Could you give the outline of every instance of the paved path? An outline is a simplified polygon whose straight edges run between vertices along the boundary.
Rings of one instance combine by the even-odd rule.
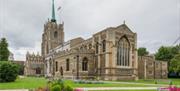
[[[114,83],[119,84],[117,83],[122,84],[137,84],[149,86],[162,87],[169,87],[171,85],[165,84],[153,84],[145,83],[131,82],[119,82],[105,81],[101,81],[105,83],[109,83],[116,84]],[[175,86],[180,87],[180,85],[177,85]]]
[[[92,87],[88,87],[90,88],[76,88],[78,89],[82,89],[83,91],[94,90],[123,90],[121,91],[126,90],[143,90],[141,91],[146,90],[156,90],[159,88],[157,87],[94,87],[96,88]]]
[[[27,89],[16,89],[14,90],[0,90],[1,91],[30,91]]]
[[[105,83],[120,84],[138,84],[143,85],[156,86],[168,86],[170,85],[164,84],[153,84],[143,83],[131,82],[118,82],[106,81],[101,81]]]

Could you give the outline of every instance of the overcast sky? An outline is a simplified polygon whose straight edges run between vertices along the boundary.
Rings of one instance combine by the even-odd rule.
[[[60,11],[56,11],[56,16],[59,23],[62,23],[64,20],[64,25],[65,39],[66,41],[72,38],[79,37],[87,38],[93,36],[91,35],[95,33],[104,29],[108,27],[115,27],[122,24],[125,19],[127,25],[129,26],[132,31],[138,33],[138,47],[146,47],[151,53],[155,53],[159,47],[163,45],[168,45],[166,46],[172,45],[175,40],[180,36],[180,0],[55,0],[56,4],[56,10],[60,6],[62,7]],[[41,37],[43,30],[43,25],[47,22],[48,18],[51,18],[51,0],[0,0],[0,38],[5,36],[8,40],[9,46],[10,51],[14,53],[15,60],[25,60],[25,55],[27,51],[34,52],[36,53],[41,51]]]

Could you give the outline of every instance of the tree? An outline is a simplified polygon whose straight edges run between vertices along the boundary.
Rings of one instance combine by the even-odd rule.
[[[2,38],[0,41],[0,61],[8,61],[9,55],[10,54],[8,48],[8,44],[5,38]]]
[[[165,47],[163,46],[159,48],[157,53],[155,55],[156,60],[170,61],[173,57],[171,52],[171,48],[169,47]]]
[[[149,54],[149,52],[145,49],[147,48],[141,47],[139,48],[138,49],[138,56],[144,56]]]
[[[180,53],[180,44],[178,45],[175,46],[177,52]]]
[[[179,53],[179,46],[171,46],[167,47],[163,46],[159,48],[157,53],[155,55],[156,60],[170,61],[173,57],[174,58],[175,55]]]
[[[172,72],[180,72],[180,53],[176,55],[170,62],[169,71]]]
[[[0,82],[11,82],[15,81],[18,75],[19,69],[18,65],[15,64],[7,61],[1,61],[0,64]]]

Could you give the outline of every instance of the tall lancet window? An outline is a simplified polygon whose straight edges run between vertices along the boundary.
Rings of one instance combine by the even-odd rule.
[[[58,32],[56,30],[54,33],[54,38],[57,38],[58,36]]]
[[[88,59],[85,57],[82,62],[82,71],[88,71]]]
[[[106,41],[104,39],[102,42],[102,48],[103,52],[106,52]]]
[[[127,38],[125,36],[123,37],[118,41],[117,52],[117,65],[120,66],[129,66],[130,64],[130,44]]]

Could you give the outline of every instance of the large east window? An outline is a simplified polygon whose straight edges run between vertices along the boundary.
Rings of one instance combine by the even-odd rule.
[[[117,65],[120,66],[129,66],[130,64],[130,44],[127,38],[125,36],[123,37],[118,41],[117,52]]]

